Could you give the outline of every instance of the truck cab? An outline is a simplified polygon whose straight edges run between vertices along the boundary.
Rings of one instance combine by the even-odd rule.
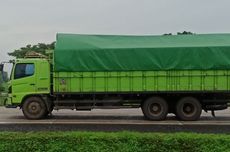
[[[9,91],[8,92],[8,98],[6,102],[6,106],[10,107],[21,107],[24,101],[31,96],[40,96],[46,94],[50,94],[50,65],[47,59],[35,58],[28,58],[24,59],[17,59],[12,63],[14,63],[12,69],[10,80],[8,84]]]

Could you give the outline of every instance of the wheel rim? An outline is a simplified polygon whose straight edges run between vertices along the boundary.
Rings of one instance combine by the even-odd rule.
[[[193,115],[196,113],[196,109],[194,105],[190,103],[185,103],[182,108],[183,108],[183,111],[184,115],[188,116],[192,116]]]
[[[156,115],[160,115],[162,112],[162,106],[160,104],[156,103],[152,103],[150,106],[150,109],[149,109],[151,113],[151,114]]]
[[[28,106],[28,112],[33,115],[35,115],[41,112],[42,109],[40,104],[36,102],[31,102]]]

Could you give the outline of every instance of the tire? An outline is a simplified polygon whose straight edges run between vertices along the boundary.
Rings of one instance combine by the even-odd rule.
[[[187,121],[194,121],[199,119],[202,111],[202,107],[200,103],[196,98],[190,97],[185,97],[178,101],[177,105],[176,106],[176,117],[180,119],[180,120]]]
[[[163,98],[159,97],[152,97],[144,101],[144,103],[142,105],[142,110],[145,117],[150,120],[164,120],[166,117],[168,113],[168,105],[167,103]]]
[[[48,111],[46,106],[44,102],[41,98],[37,97],[30,97],[26,99],[22,106],[22,110],[24,115],[27,119],[31,119],[33,120],[40,119],[44,118]]]

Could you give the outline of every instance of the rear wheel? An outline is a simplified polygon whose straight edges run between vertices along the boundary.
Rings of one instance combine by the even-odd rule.
[[[37,97],[30,97],[26,99],[22,106],[22,110],[24,115],[27,119],[40,119],[44,117],[48,111],[46,106],[44,102],[41,98]]]
[[[152,97],[150,98],[145,101],[144,102],[142,106],[142,110],[145,117],[150,120],[164,120],[166,117],[168,113],[168,105],[167,103],[163,98],[159,97]]]
[[[200,117],[202,111],[202,107],[199,101],[196,99],[192,97],[185,97],[178,101],[177,105],[176,106],[176,116],[180,119],[186,121],[191,121],[198,120]]]

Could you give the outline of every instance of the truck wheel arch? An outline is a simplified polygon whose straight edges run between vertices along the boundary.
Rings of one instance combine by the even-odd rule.
[[[47,108],[48,109],[49,109],[51,105],[48,101],[44,100],[44,97],[47,97],[47,95],[43,95],[33,94],[29,94],[31,95],[26,95],[25,98],[24,96],[20,105],[20,107],[21,109],[25,101],[29,98],[33,97],[37,97],[41,99],[41,101],[42,99],[45,104]]]
[[[19,106],[21,109],[23,105],[26,100],[31,97],[37,97],[42,98],[41,95],[33,94],[29,94],[31,95],[27,95],[23,97],[22,101]]]

